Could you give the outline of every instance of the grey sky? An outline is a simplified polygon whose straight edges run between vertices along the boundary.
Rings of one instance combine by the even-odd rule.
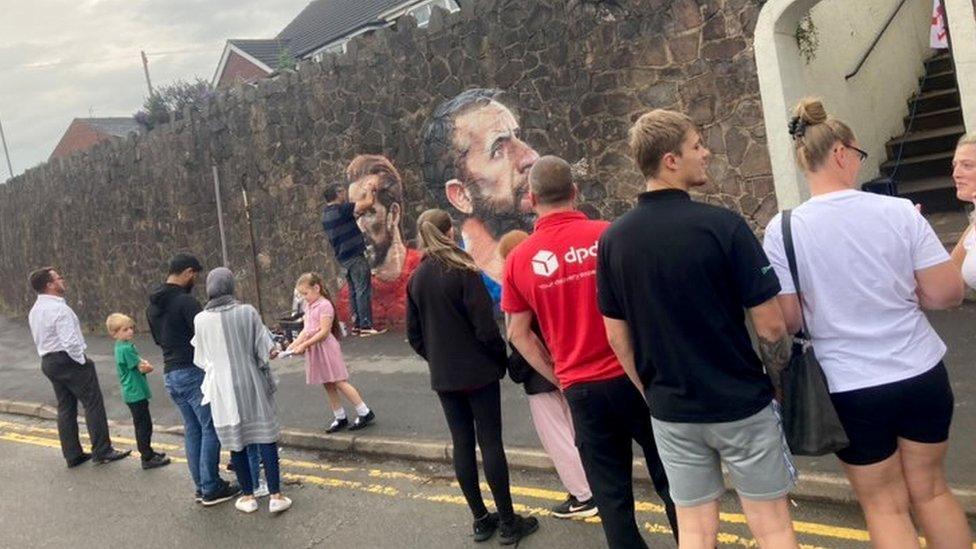
[[[211,80],[226,38],[269,38],[278,33],[311,0],[0,0],[0,116],[6,136],[15,175],[46,160],[73,118],[93,116],[129,116],[139,109],[147,91],[138,51],[147,51],[153,86],[163,85],[180,78],[190,80],[197,76]],[[0,182],[9,177],[5,161],[0,163]]]

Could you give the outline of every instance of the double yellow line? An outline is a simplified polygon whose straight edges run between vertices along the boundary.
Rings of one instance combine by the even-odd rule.
[[[303,474],[283,472],[282,479],[324,487],[358,491],[389,497],[398,497],[431,502],[467,506],[464,498],[456,494],[432,494],[398,488],[381,482],[391,480],[405,481],[416,484],[427,484],[431,479],[416,474],[372,468],[342,467],[321,463],[290,459],[282,457],[280,461],[282,467],[316,472]],[[56,429],[27,425],[0,420],[0,441],[35,445],[50,448],[60,448]],[[830,539],[835,541],[866,543],[870,540],[867,531],[857,529],[804,521],[794,521],[794,528],[798,534]],[[516,496],[551,502],[561,502],[565,497],[565,493],[541,488],[517,486],[512,485],[511,492]],[[719,543],[726,546],[757,547],[755,540],[728,533],[721,533]],[[638,500],[635,511],[663,515],[665,509],[659,504]],[[550,510],[544,507],[516,504],[517,512],[540,516],[551,516]],[[730,525],[742,526],[746,524],[745,515],[737,513],[720,513],[720,520]],[[671,531],[667,525],[649,522],[644,522],[643,527],[649,533],[670,536]],[[356,473],[376,482],[362,481],[321,474],[337,475]],[[180,450],[181,446],[154,442],[154,447],[168,451]],[[135,440],[114,436],[112,441],[128,445],[135,445]],[[598,516],[583,520],[590,523],[599,523]],[[813,545],[800,545],[804,549],[823,549]],[[185,462],[184,458],[171,456],[176,462]]]

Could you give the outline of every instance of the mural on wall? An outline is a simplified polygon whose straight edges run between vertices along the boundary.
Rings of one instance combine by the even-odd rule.
[[[356,219],[367,244],[367,254],[372,270],[372,309],[374,322],[381,326],[403,330],[405,322],[405,300],[407,283],[411,274],[420,262],[422,253],[406,245],[403,233],[404,190],[401,176],[390,160],[381,155],[359,155],[353,159],[346,170],[349,200],[353,202],[363,198],[369,185],[375,183],[377,191],[376,200],[372,208]],[[349,287],[345,284],[339,291],[338,308],[339,318],[350,323]]]
[[[500,90],[477,88],[465,91],[439,105],[434,109],[423,136],[423,173],[429,194],[436,204],[450,212],[458,224],[463,246],[483,270],[485,282],[496,304],[500,299],[503,262],[497,252],[499,238],[512,229],[532,230],[533,217],[528,197],[528,172],[540,155],[522,139],[519,122],[513,111],[499,101]]]

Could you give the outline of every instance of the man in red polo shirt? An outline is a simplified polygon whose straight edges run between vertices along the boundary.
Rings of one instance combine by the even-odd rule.
[[[508,333],[511,342],[533,367],[563,390],[569,403],[581,457],[601,518],[608,544],[613,549],[647,548],[635,520],[632,475],[632,440],[641,446],[656,491],[663,501],[673,532],[677,533],[675,509],[670,497],[668,482],[655,445],[648,409],[643,397],[624,371],[608,342],[596,295],[597,242],[610,223],[590,220],[573,206],[577,193],[568,163],[558,157],[548,156],[538,160],[530,172],[530,199],[538,217],[534,234],[511,251],[505,265],[501,307],[510,314]],[[545,347],[530,329],[533,319],[537,321],[545,340]]]

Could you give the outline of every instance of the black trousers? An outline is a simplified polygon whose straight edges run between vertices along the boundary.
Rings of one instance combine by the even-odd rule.
[[[483,500],[479,483],[475,443],[481,450],[486,479],[501,520],[507,522],[515,518],[510,491],[508,464],[503,448],[499,382],[495,381],[483,387],[467,391],[438,392],[451,434],[453,446],[453,462],[456,476],[473,516],[477,519],[488,513]]]
[[[92,447],[92,454],[97,458],[108,454],[112,449],[102,395],[94,364],[91,360],[86,358],[85,364],[81,365],[76,362],[65,352],[48,353],[42,357],[42,371],[52,383],[58,404],[58,430],[63,456],[70,464],[84,453],[80,443],[77,417],[79,400],[84,407],[86,423]]]
[[[632,470],[634,440],[642,448],[647,466],[656,492],[664,504],[668,519],[676,539],[678,530],[675,507],[669,492],[669,484],[655,444],[649,411],[643,396],[625,375],[610,380],[575,384],[565,391],[573,420],[577,443],[586,475],[598,507],[608,546],[612,549],[647,549],[635,519]]]
[[[142,400],[131,403],[127,403],[131,413],[133,421],[138,450],[141,456],[142,461],[148,461],[156,454],[151,446],[151,441],[153,430],[153,425],[148,400]]]

